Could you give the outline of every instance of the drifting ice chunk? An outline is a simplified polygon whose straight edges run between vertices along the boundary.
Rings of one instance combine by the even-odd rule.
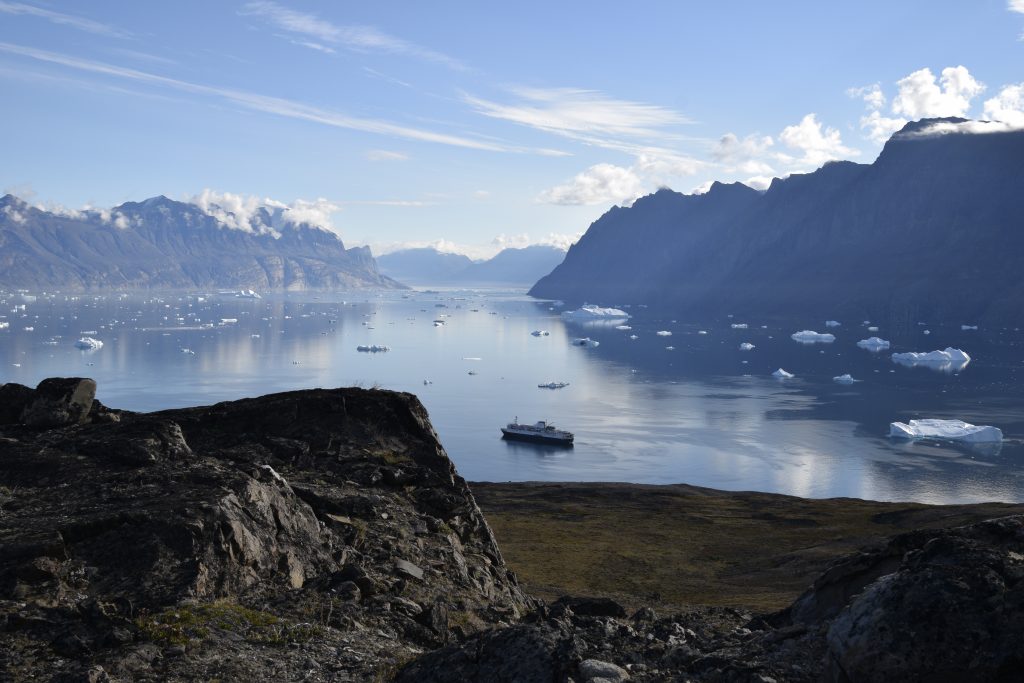
[[[698,335],[706,335],[708,334],[706,330],[699,330],[698,333]]]
[[[537,337],[545,336],[549,336],[550,335],[549,331],[543,330],[535,330],[531,332],[531,335]]]
[[[665,330],[661,330],[656,332],[657,335],[666,337],[668,336],[672,336],[672,332],[670,331]]]
[[[796,376],[780,367],[772,373],[772,376],[779,379],[785,379],[792,378]]]
[[[875,332],[879,331],[879,327],[875,326],[870,326],[867,328],[869,332]]]
[[[82,337],[74,343],[74,346],[80,349],[87,350],[96,350],[102,348],[104,342],[90,337]]]
[[[361,345],[357,346],[357,351],[362,352],[376,353],[381,352],[386,352],[390,351],[390,347],[383,345]]]
[[[546,383],[538,384],[538,388],[556,389],[560,389],[570,385],[568,382],[558,382],[553,381]]]
[[[973,330],[978,330],[978,326],[976,325],[967,325],[965,324],[960,326],[962,331]]]
[[[892,361],[910,367],[923,366],[938,370],[953,372],[961,370],[970,362],[971,358],[966,352],[948,346],[945,350],[938,350],[926,353],[909,352],[892,354]]]
[[[958,441],[970,443],[992,443],[1002,441],[1003,436],[1000,429],[992,426],[977,426],[958,420],[925,419],[921,420],[910,420],[909,423],[893,422],[890,426],[890,437],[911,439],[922,438],[931,438]]]
[[[835,341],[835,336],[829,333],[819,333],[815,331],[807,330],[802,330],[791,335],[792,339],[798,342],[807,344],[820,342],[823,343],[830,343]]]
[[[825,322],[825,326],[831,328],[840,326],[842,324],[838,321],[832,320],[828,320]]]
[[[624,325],[616,325],[614,329],[618,330],[627,331],[632,330],[631,326],[623,324]]]
[[[847,373],[839,376],[833,377],[833,381],[837,383],[844,384],[851,384],[857,381],[851,375]]]
[[[875,352],[890,348],[890,342],[875,336],[870,338],[861,340],[857,342],[857,346],[864,349]]]
[[[748,328],[748,324],[744,323],[735,323],[731,324],[731,329],[746,329]]]
[[[571,343],[575,346],[594,348],[599,346],[599,342],[595,340],[588,338],[574,338]]]
[[[585,322],[586,321],[606,319],[627,319],[631,316],[620,309],[612,308],[604,308],[592,305],[585,305],[579,309],[572,311],[566,311],[561,314],[562,318],[566,320],[579,321]]]
[[[745,351],[749,351],[755,348],[754,344],[748,342],[744,342],[739,345],[739,349]]]

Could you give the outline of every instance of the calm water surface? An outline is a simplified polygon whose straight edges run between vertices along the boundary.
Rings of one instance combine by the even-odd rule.
[[[466,479],[495,481],[574,480],[685,483],[731,490],[758,490],[812,497],[841,496],[940,503],[991,500],[1024,501],[1024,333],[1012,328],[960,330],[962,321],[935,321],[872,333],[858,320],[827,331],[821,320],[668,319],[634,308],[629,330],[562,322],[553,306],[511,292],[445,292],[270,295],[260,300],[172,293],[160,297],[1,295],[0,380],[33,385],[49,375],[85,375],[99,381],[98,397],[109,406],[145,411],[186,406],[294,389],[360,384],[416,393],[426,406],[448,452]],[[952,418],[1000,427],[1007,438],[999,448],[974,448],[931,442],[895,442],[886,437],[889,422],[923,417]],[[575,448],[567,450],[504,442],[497,429],[517,416],[523,421],[546,419],[577,434]],[[974,360],[958,373],[902,367],[889,360],[891,351],[927,351],[948,346],[964,348]],[[833,344],[800,345],[789,335],[803,328],[835,333]],[[856,347],[856,341],[876,334],[894,343],[890,351],[874,354]],[[101,350],[83,352],[72,345],[85,332],[105,343]],[[570,345],[576,336],[599,340],[597,349]],[[389,345],[387,353],[359,353],[357,345]],[[537,383],[569,381],[564,390],[539,389]],[[778,381],[769,374],[782,366],[796,377]],[[832,378],[847,372],[861,382],[839,385]],[[753,351],[739,350],[742,341],[755,344]],[[547,330],[549,336],[533,337],[532,330]]]

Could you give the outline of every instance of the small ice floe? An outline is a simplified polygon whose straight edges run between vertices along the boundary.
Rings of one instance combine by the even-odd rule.
[[[478,374],[477,371],[473,370],[469,370],[467,374],[470,375],[474,375],[474,376]]]
[[[221,318],[220,320],[221,324],[233,324],[238,322],[238,318]]]
[[[598,347],[600,342],[587,338],[574,338],[571,342],[572,345],[577,346],[592,348]]]
[[[183,348],[179,350],[182,354],[191,355],[195,355],[195,351],[191,349],[187,348]]]
[[[890,424],[890,437],[907,439],[928,438],[963,442],[968,443],[993,443],[1002,441],[1003,435],[1001,429],[991,426],[977,426],[958,420],[930,419],[911,420],[907,423],[895,422]]]
[[[26,326],[25,328],[24,326],[24,331],[29,332],[35,331],[34,330],[34,326]]]
[[[357,352],[377,353],[382,352],[386,352],[390,351],[390,347],[385,345],[378,345],[375,344],[371,345],[357,345]]]
[[[586,321],[608,319],[627,319],[631,317],[628,313],[620,309],[614,308],[605,308],[593,305],[585,305],[578,309],[571,311],[565,311],[560,315],[564,320],[579,321]]]
[[[891,357],[893,362],[910,367],[921,366],[948,372],[957,372],[967,366],[971,359],[967,353],[959,349],[948,347],[944,350],[938,350],[926,353],[920,352],[894,353]]]
[[[882,339],[876,336],[874,336],[867,339],[864,339],[857,342],[857,346],[864,349],[874,352],[878,352],[882,350],[890,348],[890,341]]]
[[[445,321],[440,320],[436,320],[432,322],[435,327],[442,327],[445,325]]]
[[[535,330],[531,332],[531,335],[536,337],[549,336],[551,332],[544,330]]]
[[[930,330],[926,329],[923,332],[924,335],[929,335],[931,334]]]
[[[835,320],[828,320],[826,321],[825,322],[825,326],[831,328],[842,326],[840,322]]]
[[[792,339],[800,343],[808,344],[819,343],[831,343],[835,341],[835,336],[830,333],[819,333],[815,331],[807,330],[802,330],[791,335]]]
[[[433,384],[433,382],[429,380],[425,379],[424,378],[423,383],[424,386]]]
[[[257,333],[254,333],[250,335],[251,338],[256,339],[260,338],[261,335]]]
[[[748,329],[748,324],[744,323],[734,323],[729,326],[733,329]]]
[[[705,330],[700,330],[696,333],[699,335],[706,335],[709,333]]]
[[[960,328],[963,331],[974,330],[978,330],[978,326],[976,325],[970,325],[962,324]]]
[[[778,379],[784,379],[793,378],[795,375],[787,371],[780,367],[772,373],[772,376]]]
[[[755,345],[749,342],[744,342],[739,345],[739,349],[743,351],[750,351],[754,349]]]
[[[676,347],[672,346],[667,346],[664,348],[668,351],[674,351]]]
[[[566,382],[558,382],[552,381],[547,383],[538,384],[538,388],[555,389],[560,389],[570,385],[570,383]]]
[[[870,326],[866,329],[870,332],[877,332],[879,331],[879,327],[877,326]]]
[[[634,340],[638,339],[639,338],[638,335],[634,334],[633,334],[629,336],[629,339]]]
[[[655,333],[659,336],[668,337],[668,336],[672,336],[672,332],[667,330],[660,330]]]
[[[632,329],[632,327],[628,325],[623,324],[621,325],[617,325],[613,328],[617,330],[628,331]]]
[[[84,350],[97,350],[103,347],[103,342],[97,339],[90,337],[83,337],[73,343],[75,347]]]
[[[833,381],[840,384],[852,384],[859,380],[854,379],[849,373],[833,377]]]

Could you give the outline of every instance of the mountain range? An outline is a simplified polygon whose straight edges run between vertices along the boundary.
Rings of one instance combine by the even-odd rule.
[[[630,208],[615,207],[595,221],[558,267],[530,290],[533,296],[603,304],[643,303],[679,314],[806,314],[906,321],[950,318],[965,321],[1019,319],[1024,289],[1024,131],[950,117],[912,122],[890,138],[874,163],[829,162],[815,172],[776,179],[763,193],[741,184],[714,184],[707,193],[690,195],[664,190],[637,200]]]
[[[400,288],[404,286],[380,273],[368,247],[346,248],[340,238],[328,230],[304,222],[290,222],[281,208],[263,207],[248,216],[237,216],[217,206],[205,208],[159,196],[140,202],[127,202],[108,211],[51,212],[32,206],[11,194],[0,198],[0,286],[12,288],[111,289],[173,288],[338,289],[371,287]]]
[[[400,250],[378,257],[377,262],[381,272],[401,282],[419,285],[481,285],[530,286],[557,266],[565,256],[565,251],[553,246],[535,245],[523,248],[506,248],[490,259],[481,261],[474,261],[464,255],[441,252],[433,248],[420,248]]]

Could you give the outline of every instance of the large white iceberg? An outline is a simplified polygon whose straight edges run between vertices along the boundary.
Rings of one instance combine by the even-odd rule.
[[[945,350],[937,350],[925,353],[921,352],[893,353],[891,357],[894,362],[910,367],[919,366],[929,367],[933,369],[953,372],[961,370],[970,362],[971,358],[966,352],[948,346]]]
[[[779,379],[784,379],[793,378],[795,375],[786,371],[781,367],[772,373],[772,376]]]
[[[864,339],[857,342],[857,346],[864,349],[875,352],[890,348],[890,341],[882,339],[876,336],[874,336],[867,339]]]
[[[816,343],[830,343],[835,341],[835,335],[828,333],[819,333],[815,331],[807,330],[802,330],[791,335],[792,339],[798,342],[807,344]]]
[[[80,349],[87,350],[96,350],[102,348],[103,342],[97,339],[90,337],[82,337],[74,343],[74,346]]]
[[[584,305],[579,309],[571,311],[566,311],[561,314],[561,317],[566,320],[583,322],[597,320],[620,319],[627,319],[631,316],[620,309],[612,308],[605,308],[593,305]]]
[[[910,420],[909,423],[893,422],[890,426],[889,437],[910,439],[925,438],[958,441],[969,443],[990,443],[1001,442],[1003,437],[1001,429],[991,426],[977,426],[958,420],[928,419]]]

